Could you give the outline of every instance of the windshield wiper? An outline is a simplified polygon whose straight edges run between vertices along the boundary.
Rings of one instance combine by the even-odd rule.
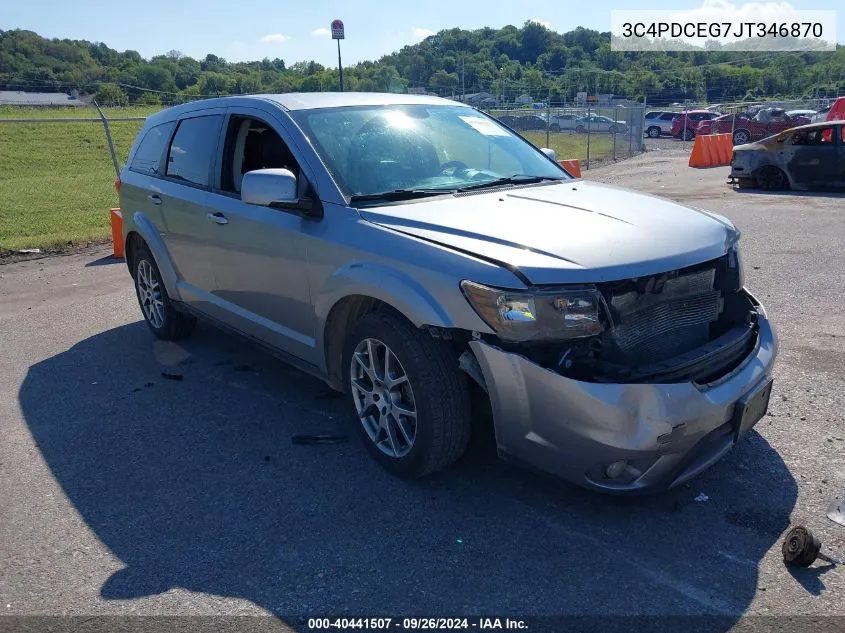
[[[454,193],[458,190],[450,188],[448,189],[399,189],[391,191],[369,194],[355,194],[350,197],[350,202],[385,201],[394,201],[407,200],[425,197]]]
[[[461,192],[500,186],[511,184],[515,185],[522,184],[532,184],[547,181],[561,181],[565,178],[522,175],[512,175],[514,176],[500,178],[458,188],[457,191]]]

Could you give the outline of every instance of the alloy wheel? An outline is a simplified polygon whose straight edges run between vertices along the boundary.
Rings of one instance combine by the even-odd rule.
[[[417,432],[417,410],[409,378],[400,361],[389,347],[379,339],[367,338],[358,343],[352,356],[350,371],[350,383],[357,414],[367,435],[380,451],[389,457],[400,458],[408,454],[413,447]]]
[[[136,285],[141,305],[146,318],[154,328],[159,329],[163,327],[164,323],[164,305],[162,297],[161,286],[156,274],[151,265],[146,259],[142,259],[138,265],[136,277]]]

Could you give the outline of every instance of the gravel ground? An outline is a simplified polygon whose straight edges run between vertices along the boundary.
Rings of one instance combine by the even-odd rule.
[[[601,496],[518,470],[497,460],[488,442],[478,440],[457,467],[414,484],[391,478],[374,465],[352,431],[346,407],[320,384],[207,325],[182,344],[156,342],[142,322],[125,266],[110,259],[105,249],[0,266],[0,612],[8,615],[274,615],[277,622],[304,630],[302,617],[333,614],[421,616],[493,615],[720,616],[707,630],[729,631],[743,616],[845,616],[845,576],[839,567],[789,572],[780,561],[780,540],[791,522],[807,524],[834,554],[845,555],[845,529],[824,517],[830,501],[845,492],[845,423],[843,399],[845,328],[838,298],[845,283],[845,213],[841,196],[743,193],[726,186],[727,168],[692,170],[676,141],[660,139],[646,155],[589,171],[588,178],[648,191],[725,214],[742,228],[747,285],[764,302],[782,341],[770,413],[724,461],[686,486],[657,496],[627,500]],[[323,446],[294,445],[290,436],[302,432],[349,433],[349,442]],[[177,367],[184,380],[166,380],[161,371]],[[11,630],[21,622],[0,617],[0,629]],[[776,621],[748,619],[764,629]]]

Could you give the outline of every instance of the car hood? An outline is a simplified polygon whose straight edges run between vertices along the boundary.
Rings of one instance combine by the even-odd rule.
[[[492,192],[479,192],[359,210],[364,219],[377,225],[458,250],[508,267],[533,284],[596,282],[629,278],[668,271],[703,262],[723,255],[737,235],[733,225],[723,217],[654,196],[603,184],[575,180],[552,185],[520,187]]]

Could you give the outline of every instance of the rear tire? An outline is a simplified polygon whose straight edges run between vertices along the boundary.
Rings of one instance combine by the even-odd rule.
[[[560,132],[560,125],[556,123],[554,123],[550,125],[549,130],[552,132]]]
[[[136,248],[133,257],[133,277],[135,282],[136,296],[146,323],[152,332],[159,338],[165,340],[174,340],[186,337],[191,334],[196,325],[196,319],[175,309],[166,291],[159,269],[151,253],[146,245],[142,244]]]
[[[733,145],[741,145],[746,144],[750,142],[750,133],[745,130],[736,130],[733,134]]]
[[[691,140],[695,137],[695,132],[690,129],[686,129],[682,131],[681,136],[682,140],[686,141]]]
[[[395,475],[406,478],[418,478],[446,467],[461,458],[469,441],[471,421],[469,391],[466,378],[459,368],[456,356],[448,342],[434,339],[399,316],[391,313],[378,312],[365,315],[359,320],[347,342],[344,356],[345,382],[358,428],[371,455],[384,468]]]
[[[580,134],[586,132],[586,128],[584,126],[580,125],[575,128],[575,131]]]

